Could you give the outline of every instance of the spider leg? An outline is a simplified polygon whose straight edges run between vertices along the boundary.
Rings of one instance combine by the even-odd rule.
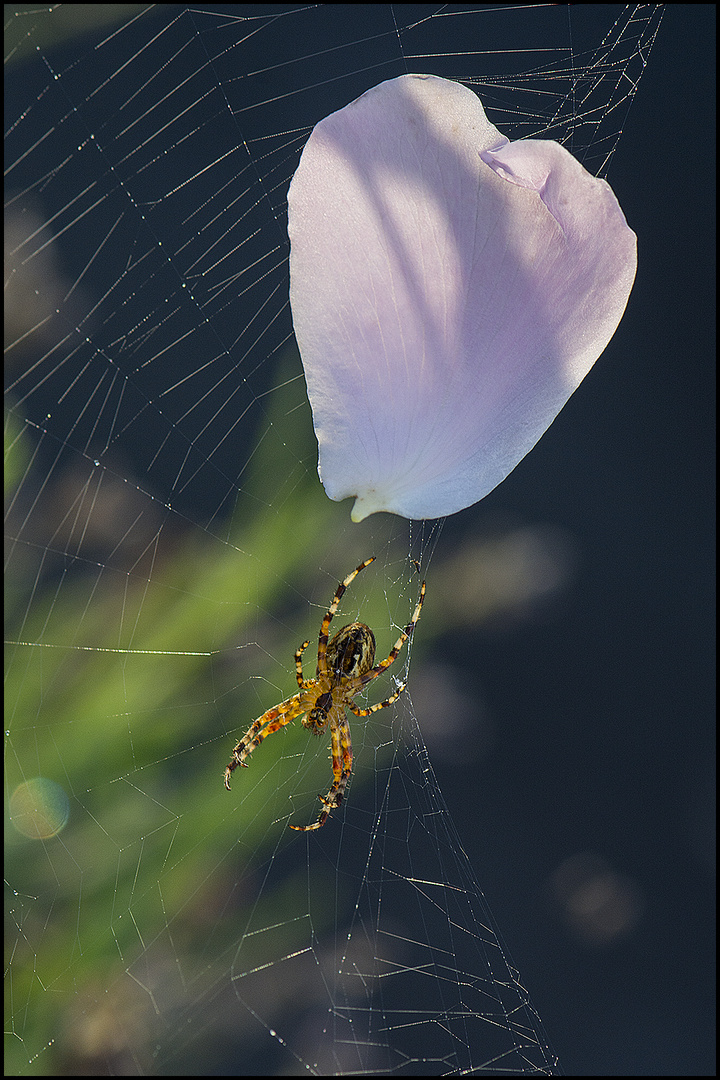
[[[303,677],[302,660],[301,658],[304,651],[308,646],[310,642],[307,640],[295,651],[295,660],[296,676],[298,684],[301,690],[307,690],[310,685],[309,681],[306,682]]]
[[[357,708],[351,701],[349,704],[350,708],[357,716],[364,717],[368,716],[375,712],[387,707],[397,700],[406,687],[407,683],[403,682],[398,688],[396,692],[383,701],[372,706],[366,709]]]
[[[318,642],[317,671],[317,678],[327,673],[326,654],[329,637],[329,626],[338,609],[342,597],[347,588],[358,574],[375,560],[374,556],[362,563],[339,584],[330,606],[324,617],[320,630]]]
[[[419,599],[414,612],[412,620],[401,634],[387,658],[371,669],[365,674],[358,677],[356,681],[359,689],[378,676],[395,661],[403,645],[409,638],[420,616],[426,589],[426,584],[423,580],[421,587]],[[401,691],[399,690],[396,695],[388,699],[388,703],[394,701]],[[365,712],[358,715],[366,715]]]
[[[268,736],[281,728],[306,711],[308,706],[307,695],[303,694],[298,694],[279,705],[272,708],[255,720],[241,740],[237,744],[233,750],[231,759],[225,771],[225,787],[230,791],[230,775],[239,766],[248,767],[245,760],[260,743]]]
[[[323,807],[316,822],[307,826],[300,827],[292,825],[288,826],[296,831],[313,831],[323,826],[332,811],[341,805],[352,770],[353,759],[350,730],[344,709],[340,709],[340,717],[337,722],[331,724],[331,742],[333,777],[333,783],[327,795],[320,797]]]

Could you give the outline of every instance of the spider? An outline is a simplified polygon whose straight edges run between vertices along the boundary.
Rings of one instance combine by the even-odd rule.
[[[354,696],[394,662],[419,619],[426,588],[424,580],[412,620],[403,631],[386,659],[374,666],[376,642],[373,632],[366,624],[356,622],[343,627],[328,641],[329,628],[345,591],[358,574],[374,561],[374,556],[362,563],[341,582],[323,619],[319,632],[316,677],[304,680],[301,658],[310,641],[305,641],[295,652],[296,676],[300,692],[267,711],[253,723],[234,749],[225,773],[225,787],[230,790],[230,775],[239,766],[247,767],[246,759],[265,738],[301,715],[304,727],[316,735],[321,735],[329,724],[331,739],[333,782],[327,796],[319,796],[323,807],[316,822],[305,826],[289,825],[295,831],[313,831],[323,826],[332,811],[340,806],[351,774],[353,757],[350,730],[345,710],[347,706],[359,717],[367,716],[392,704],[406,687],[405,681],[388,698],[366,709],[357,708],[353,701]]]

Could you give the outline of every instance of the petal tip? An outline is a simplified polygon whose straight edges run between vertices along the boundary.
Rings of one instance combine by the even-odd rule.
[[[383,506],[377,498],[376,493],[371,490],[362,495],[356,495],[354,504],[351,513],[351,520],[357,524],[372,514],[387,510],[387,507]]]
[[[358,501],[357,499],[351,512],[351,519],[354,523],[358,523],[362,521],[368,514],[362,511],[362,507],[358,508]]]

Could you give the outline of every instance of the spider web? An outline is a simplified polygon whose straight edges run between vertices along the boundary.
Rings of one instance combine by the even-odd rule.
[[[315,445],[287,300],[286,191],[308,133],[318,120],[384,79],[415,70],[459,79],[478,90],[492,121],[509,136],[542,135],[565,142],[592,172],[605,176],[660,22],[656,7],[480,9],[405,5],[146,7],[73,6],[20,10],[8,18],[6,109],[7,576],[6,787],[16,825],[9,833],[9,1073],[352,1073],[557,1072],[557,1063],[519,973],[510,960],[440,791],[409,692],[391,709],[351,724],[356,766],[346,802],[321,831],[301,838],[285,826],[313,821],[330,778],[325,740],[311,740],[297,723],[265,741],[227,795],[221,777],[233,745],[254,717],[293,692],[292,653],[316,631],[338,581],[369,554],[379,558],[346,592],[339,618],[368,621],[385,656],[417,600],[416,557],[428,579],[428,595],[416,639],[366,701],[385,697],[439,635],[431,561],[440,530],[381,516],[351,527],[348,506],[329,503],[317,482]]]

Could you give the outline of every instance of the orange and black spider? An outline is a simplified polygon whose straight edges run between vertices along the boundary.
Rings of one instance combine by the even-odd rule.
[[[323,807],[316,822],[307,826],[289,826],[298,831],[310,831],[320,828],[333,810],[340,806],[351,774],[353,757],[350,730],[345,710],[347,706],[359,717],[367,716],[392,704],[406,687],[405,681],[387,699],[366,709],[357,708],[353,702],[355,695],[390,666],[411,634],[420,616],[426,586],[423,580],[412,620],[401,634],[387,658],[374,667],[376,642],[373,632],[366,624],[356,622],[343,627],[328,641],[328,631],[344,592],[358,574],[375,560],[373,556],[361,564],[341,582],[323,619],[319,633],[316,676],[306,681],[303,676],[301,655],[310,643],[306,640],[295,652],[296,676],[300,692],[266,712],[253,723],[234,749],[225,773],[225,787],[230,790],[230,775],[239,766],[246,766],[246,759],[263,740],[299,716],[303,716],[302,725],[318,736],[330,725],[333,783],[327,795],[320,797]]]

